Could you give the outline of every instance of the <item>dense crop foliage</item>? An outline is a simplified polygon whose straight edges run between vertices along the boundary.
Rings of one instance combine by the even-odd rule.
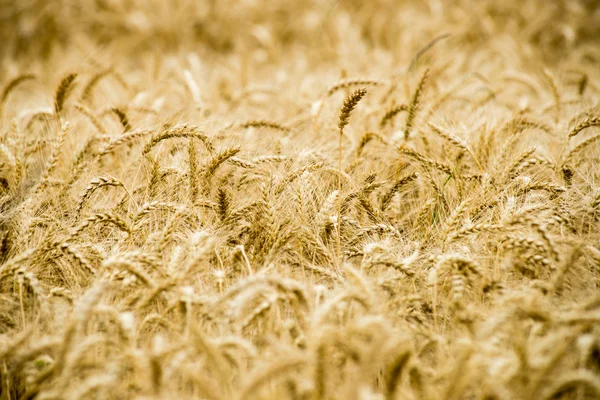
[[[0,399],[386,399],[442,400],[493,399],[600,399],[600,9],[595,1],[353,1],[340,1],[24,0],[0,8],[0,319]]]

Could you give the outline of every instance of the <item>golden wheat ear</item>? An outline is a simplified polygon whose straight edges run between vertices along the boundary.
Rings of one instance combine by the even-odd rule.
[[[404,134],[406,139],[410,138],[409,137],[417,115],[420,110],[421,102],[422,95],[427,82],[430,76],[430,72],[428,68],[423,74],[416,88],[411,101],[408,107],[408,114],[406,120],[406,124]]]
[[[0,96],[0,117],[2,117],[2,113],[6,102],[10,94],[20,85],[25,82],[36,79],[36,76],[33,74],[24,74],[16,77],[9,81],[4,87]]]
[[[63,110],[65,103],[75,86],[76,80],[78,73],[70,73],[63,78],[60,83],[56,90],[54,98],[54,108],[57,115]]]
[[[340,111],[339,118],[338,127],[340,131],[341,136],[345,127],[349,122],[350,115],[354,109],[361,100],[367,93],[367,91],[364,87],[356,90],[350,95],[346,98],[342,107]]]

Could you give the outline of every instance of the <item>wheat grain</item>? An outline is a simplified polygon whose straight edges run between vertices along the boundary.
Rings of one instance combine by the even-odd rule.
[[[575,125],[571,130],[568,135],[569,139],[577,135],[582,131],[586,129],[591,127],[600,126],[600,117],[591,116],[584,119]]]
[[[98,177],[90,182],[80,197],[79,201],[77,205],[76,213],[80,214],[86,200],[88,200],[95,191],[103,187],[121,187],[125,188],[123,182],[113,177]]]

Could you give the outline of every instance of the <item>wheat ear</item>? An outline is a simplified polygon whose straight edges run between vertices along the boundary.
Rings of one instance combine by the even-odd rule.
[[[54,108],[55,106],[55,112],[57,115],[63,110],[65,102],[70,94],[74,88],[76,79],[78,75],[77,73],[71,73],[64,77],[59,85],[56,90],[55,97]]]

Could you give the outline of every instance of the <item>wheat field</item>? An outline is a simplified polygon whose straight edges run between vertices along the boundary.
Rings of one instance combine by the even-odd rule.
[[[0,399],[290,399],[423,400],[600,399],[600,6],[596,1],[340,0],[273,1],[111,0],[9,0],[0,5],[0,384]]]

